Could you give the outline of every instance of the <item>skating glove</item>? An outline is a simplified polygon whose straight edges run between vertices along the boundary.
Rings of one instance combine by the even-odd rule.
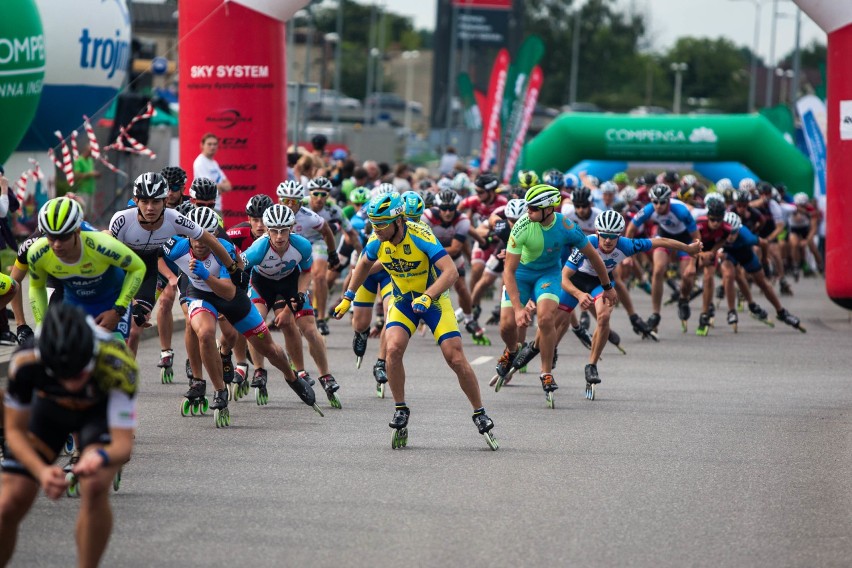
[[[17,334],[18,344],[22,345],[30,338],[34,337],[34,333],[31,327],[26,324],[17,326]]]
[[[421,314],[426,312],[431,307],[432,303],[432,299],[429,295],[425,293],[413,300],[412,304],[412,308],[415,313]]]
[[[298,292],[296,297],[290,299],[290,306],[291,310],[295,313],[301,311],[304,306],[308,301],[308,297],[306,293],[302,292]]]
[[[230,277],[232,282],[234,283],[236,287],[242,290],[247,290],[249,286],[250,282],[250,277],[248,273],[241,269],[237,268],[236,270],[230,273]]]
[[[334,315],[335,319],[339,320],[350,310],[351,304],[355,297],[355,293],[350,290],[346,290],[343,295],[343,297],[339,304],[335,307],[334,311]]]
[[[133,319],[137,326],[141,327],[147,322],[151,309],[138,301],[133,305],[132,311]]]
[[[339,266],[340,262],[339,256],[336,251],[328,251],[328,263],[331,268]]]
[[[193,267],[192,271],[194,275],[203,280],[207,280],[209,278],[210,274],[209,270],[205,267],[203,263],[196,260]]]

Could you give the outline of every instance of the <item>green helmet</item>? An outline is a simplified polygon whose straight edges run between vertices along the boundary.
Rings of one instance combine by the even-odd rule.
[[[614,183],[620,183],[629,184],[629,178],[626,172],[618,172],[611,178]]]
[[[366,188],[362,187],[357,187],[350,192],[349,197],[349,201],[354,204],[362,204],[367,203],[370,199],[370,193]]]
[[[69,235],[75,231],[81,226],[83,219],[83,214],[82,209],[78,202],[72,199],[62,197],[58,197],[50,200],[43,205],[39,212],[38,219],[38,227],[45,235],[54,236],[58,236]]]
[[[519,185],[524,189],[529,189],[535,186],[540,184],[539,178],[535,171],[530,170],[526,171],[519,171],[518,174]]]
[[[525,196],[525,200],[528,206],[540,208],[555,207],[561,203],[562,197],[560,191],[555,187],[545,184],[538,184],[529,189]]]

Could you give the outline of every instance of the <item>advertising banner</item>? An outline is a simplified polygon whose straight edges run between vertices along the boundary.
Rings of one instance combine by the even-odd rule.
[[[523,102],[522,112],[517,131],[513,135],[512,145],[503,170],[503,183],[510,183],[515,170],[525,139],[539,95],[543,82],[543,73],[540,67],[536,65],[531,73],[525,98]]]
[[[497,54],[491,73],[486,105],[482,112],[482,118],[485,129],[482,136],[481,161],[481,170],[486,171],[490,169],[490,165],[497,155],[497,148],[500,138],[500,116],[510,62],[509,54],[506,49],[501,49]]]
[[[180,58],[180,164],[192,179],[193,163],[200,152],[202,137],[209,132],[219,138],[219,149],[213,158],[233,186],[233,190],[222,195],[222,211],[226,226],[245,220],[245,204],[253,194],[264,193],[274,197],[277,185],[286,178],[286,93],[284,24],[279,20],[234,2],[223,4],[223,0],[196,0],[180,4],[179,35],[182,39]],[[251,30],[252,41],[245,41],[244,35],[235,30]]]
[[[501,161],[505,164],[507,153],[512,142],[512,138],[518,127],[521,117],[524,99],[530,74],[544,54],[544,45],[541,39],[533,35],[526,38],[520,48],[517,56],[510,67],[501,108],[502,141],[501,148]]]
[[[822,100],[815,96],[809,95],[797,100],[796,108],[802,122],[802,130],[812,165],[815,171],[814,197],[820,197],[826,195],[826,158],[825,127],[827,116],[826,107]]]

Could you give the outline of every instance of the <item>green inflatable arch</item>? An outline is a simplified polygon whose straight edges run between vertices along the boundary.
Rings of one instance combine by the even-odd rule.
[[[794,146],[786,141],[781,133],[767,119],[760,115],[634,116],[590,113],[571,113],[560,116],[525,146],[520,168],[541,171],[553,168],[565,171],[584,159],[636,161],[704,162],[735,161],[745,165],[766,181],[786,184],[789,191],[813,194],[814,171],[809,159]]]

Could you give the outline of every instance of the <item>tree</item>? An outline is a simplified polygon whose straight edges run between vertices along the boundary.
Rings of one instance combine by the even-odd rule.
[[[703,99],[708,102],[704,105],[727,112],[745,112],[747,108],[750,60],[744,56],[743,51],[727,39],[715,39],[686,37],[679,39],[661,61],[667,71],[671,63],[678,62],[687,63],[688,67],[683,76],[683,99]],[[671,84],[674,80],[674,72],[669,72]]]

